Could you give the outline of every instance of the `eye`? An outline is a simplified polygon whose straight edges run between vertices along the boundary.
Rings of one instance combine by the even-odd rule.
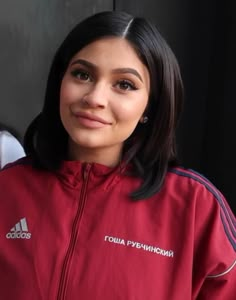
[[[86,81],[84,82],[90,81],[92,80],[90,74],[86,71],[79,69],[75,69],[77,70],[73,70],[71,73],[72,76],[75,77],[81,81]]]
[[[125,91],[132,90],[137,90],[136,86],[131,81],[127,80],[121,80],[115,85],[120,89]]]

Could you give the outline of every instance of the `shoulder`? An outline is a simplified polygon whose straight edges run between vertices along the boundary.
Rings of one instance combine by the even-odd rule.
[[[23,168],[23,169],[27,166],[32,166],[32,161],[29,157],[25,156],[21,158],[20,158],[17,160],[13,162],[11,162],[6,165],[0,170],[0,174],[6,171],[7,170],[9,171],[10,170],[12,171],[16,169],[17,168]]]
[[[169,178],[169,182],[175,182],[179,189],[179,191],[184,190],[185,192],[186,201],[193,201],[194,212],[193,216],[194,232],[194,250],[196,259],[194,268],[209,278],[220,277],[225,275],[232,270],[235,265],[236,237],[236,222],[235,217],[230,208],[225,198],[222,194],[207,178],[195,171],[181,168],[177,168],[173,169],[170,169],[168,174]]]
[[[49,182],[51,183],[59,180],[63,181],[66,176],[64,171],[52,171],[37,167],[33,162],[32,157],[26,156],[4,166],[0,171],[0,191],[5,190],[6,192],[10,192],[14,193],[14,190],[17,190],[17,188],[25,188],[29,191],[30,187],[42,185],[50,185]]]
[[[207,191],[206,195],[212,195],[215,199],[217,201],[221,204],[223,195],[221,193],[215,186],[211,181],[201,174],[191,169],[187,169],[180,167],[176,168],[171,168],[169,169],[167,174],[168,182],[170,181],[175,182],[181,187],[186,189],[186,192],[190,190],[194,192],[199,191],[204,192],[202,191]]]
[[[0,206],[10,201],[11,202],[17,201],[19,195],[24,195],[24,197],[28,197],[25,195],[30,195],[36,191],[45,191],[46,187],[50,187],[50,184],[55,181],[55,176],[49,172],[44,170],[40,170],[34,167],[30,158],[24,157],[12,163],[7,164],[0,172],[0,189],[1,193],[0,202]]]
[[[194,209],[194,213],[196,234],[202,236],[204,228],[207,229],[206,233],[210,234],[214,233],[216,239],[229,243],[235,252],[236,248],[236,222],[235,217],[228,204],[223,194],[204,176],[194,170],[181,168],[173,168],[168,171],[166,184],[169,189],[175,189],[175,193],[178,193],[181,197],[185,198],[184,201],[191,202]]]
[[[187,169],[180,167],[176,168],[170,168],[167,174],[164,186],[170,192],[174,192],[185,199],[185,201],[194,201],[196,206],[195,207],[204,206],[206,209],[208,205],[210,210],[212,206],[218,206],[224,208],[225,206],[225,201],[224,197],[221,192],[217,189],[213,183],[201,174],[191,169]]]
[[[17,161],[7,163],[0,171],[0,186],[4,185],[7,182],[11,181],[12,186],[18,182],[21,180],[19,179],[24,179],[24,180],[28,177],[32,178],[32,176],[35,172],[32,166],[32,162],[30,158],[28,157],[23,157],[16,160]]]

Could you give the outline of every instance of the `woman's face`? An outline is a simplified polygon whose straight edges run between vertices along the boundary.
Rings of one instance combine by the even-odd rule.
[[[124,141],[131,135],[143,115],[148,102],[150,83],[149,73],[146,67],[141,61],[130,43],[124,39],[120,38],[105,38],[87,45],[72,58],[69,64],[62,81],[60,93],[60,114],[62,122],[69,135],[69,152],[72,159],[83,159],[80,153],[91,153],[101,151],[106,155],[114,158],[114,163],[120,155]]]

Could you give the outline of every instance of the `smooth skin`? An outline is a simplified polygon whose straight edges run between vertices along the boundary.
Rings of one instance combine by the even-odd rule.
[[[68,159],[73,160],[79,160],[83,162],[93,162],[102,164],[111,167],[116,166],[119,162],[124,141],[131,135],[137,125],[143,118],[145,109],[148,103],[150,84],[149,72],[138,56],[134,49],[128,41],[122,38],[105,38],[96,41],[86,46],[71,59],[62,81],[60,93],[60,114],[62,122],[69,135],[68,150]]]

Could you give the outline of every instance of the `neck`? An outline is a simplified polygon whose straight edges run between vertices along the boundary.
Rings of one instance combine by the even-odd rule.
[[[82,147],[72,142],[69,143],[68,152],[68,156],[69,160],[79,161],[83,162],[92,163],[96,163],[104,165],[109,167],[113,167],[117,166],[120,163],[121,157],[122,148],[117,146],[104,148],[92,148]]]

